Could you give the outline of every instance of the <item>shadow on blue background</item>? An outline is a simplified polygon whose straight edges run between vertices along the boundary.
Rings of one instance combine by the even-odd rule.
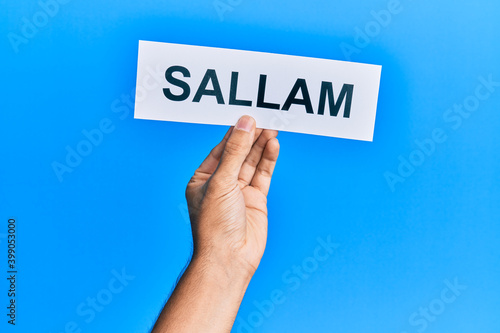
[[[184,187],[199,163],[225,133],[226,127],[137,120],[132,119],[138,39],[280,53],[379,64],[383,66],[374,142],[370,143],[282,132],[279,136],[282,149],[269,197],[269,240],[264,258],[245,296],[233,332],[500,332],[499,166],[500,86],[495,86],[460,122],[447,111],[456,104],[472,103],[481,77],[500,82],[500,4],[494,0],[466,3],[401,0],[397,13],[380,25],[373,15],[394,5],[394,1],[349,2],[321,1],[310,3],[295,1],[199,1],[85,2],[74,0],[61,5],[44,22],[38,1],[1,2],[1,97],[0,128],[2,160],[0,168],[1,256],[6,257],[6,219],[15,216],[18,226],[18,315],[15,329],[2,317],[2,332],[144,332],[150,328],[189,256],[191,238],[184,203]],[[98,129],[102,121],[108,122],[108,131],[82,160],[74,160],[59,179],[54,169],[55,162],[67,165],[66,156],[86,139],[82,131]],[[329,237],[338,245],[324,262],[314,259],[314,249]],[[441,129],[447,137],[425,155],[417,142],[428,142],[436,129]],[[23,25],[36,19],[40,27],[28,38],[22,37]],[[281,303],[270,305],[272,291],[282,291]],[[363,43],[355,37],[366,28],[371,35]],[[348,44],[359,51],[347,56],[340,46]],[[391,186],[387,179],[388,172],[401,178]],[[24,38],[21,44],[12,43],[13,33]],[[225,2],[227,11],[220,15],[215,8]],[[402,167],[401,160],[411,160],[419,165]],[[8,301],[2,290],[2,305]],[[0,290],[9,288],[5,279]],[[6,260],[1,260],[4,273]]]

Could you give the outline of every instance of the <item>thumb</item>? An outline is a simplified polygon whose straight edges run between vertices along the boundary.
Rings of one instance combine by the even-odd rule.
[[[214,174],[214,177],[228,178],[237,180],[241,167],[250,151],[254,141],[256,122],[251,116],[242,116],[238,121],[226,143],[218,167]]]

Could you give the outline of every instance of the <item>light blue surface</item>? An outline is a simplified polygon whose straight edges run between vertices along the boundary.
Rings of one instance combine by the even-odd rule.
[[[1,308],[5,310],[7,284],[5,279],[7,218],[15,216],[18,226],[18,326],[11,328],[2,310],[1,332],[71,332],[74,324],[83,332],[147,332],[190,254],[190,229],[185,219],[184,188],[193,171],[226,131],[226,127],[137,120],[121,98],[134,93],[138,39],[347,60],[340,45],[358,47],[350,60],[383,65],[374,143],[280,132],[282,150],[269,197],[269,237],[265,256],[246,294],[233,332],[248,332],[242,327],[247,323],[254,332],[467,332],[498,333],[500,329],[500,158],[500,87],[496,87],[459,126],[456,117],[446,122],[447,110],[457,103],[472,102],[481,77],[500,81],[500,3],[496,1],[403,1],[385,26],[375,25],[371,11],[386,10],[392,1],[303,1],[225,0],[233,9],[219,16],[212,1],[72,1],[60,6],[57,13],[15,52],[7,33],[21,34],[24,17],[30,22],[42,9],[36,1],[1,1],[0,40],[1,105],[0,223]],[[112,127],[99,144],[59,181],[53,169],[53,162],[65,163],[67,148],[74,149],[86,139],[82,131],[97,129],[104,118]],[[423,163],[405,174],[405,181],[391,188],[386,179],[387,171],[397,175],[401,157],[417,161],[425,155]],[[314,253],[319,238],[326,240],[329,234],[338,247],[315,268]],[[428,155],[419,154],[416,141],[425,141],[439,127],[447,137]],[[92,318],[84,302],[99,295],[107,304]],[[281,303],[260,313],[254,302],[268,305],[273,290],[282,291]],[[367,28],[373,37],[355,46],[356,30]],[[298,279],[291,267],[304,263],[312,273]],[[123,270],[133,277],[124,287],[113,276]],[[445,288],[456,280],[467,288],[454,294]],[[429,305],[437,315],[427,320],[417,312]]]

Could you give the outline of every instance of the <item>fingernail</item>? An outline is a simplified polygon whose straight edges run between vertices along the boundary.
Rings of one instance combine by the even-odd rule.
[[[243,130],[249,132],[251,131],[255,122],[255,121],[252,117],[248,116],[242,116],[238,121],[235,127],[240,130]]]

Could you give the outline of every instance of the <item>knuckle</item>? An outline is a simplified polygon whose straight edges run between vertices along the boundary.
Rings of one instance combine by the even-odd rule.
[[[214,175],[210,180],[207,185],[206,191],[206,195],[211,197],[215,196],[219,196],[222,193],[227,193],[231,191],[231,190],[234,186],[234,181],[231,179],[225,176],[218,175]]]
[[[245,154],[247,149],[247,147],[244,143],[235,141],[228,141],[225,146],[225,152],[230,155],[238,155]]]
[[[207,187],[207,194],[212,194],[217,192],[226,187],[227,182],[225,179],[225,178],[219,176],[215,176],[210,179],[210,180]]]
[[[210,156],[215,159],[219,158],[218,157],[217,151],[218,151],[217,147],[215,147],[210,151],[209,156]]]
[[[265,168],[261,167],[259,169],[259,173],[263,176],[267,178],[271,178],[272,177],[272,173],[270,169],[269,168]]]

